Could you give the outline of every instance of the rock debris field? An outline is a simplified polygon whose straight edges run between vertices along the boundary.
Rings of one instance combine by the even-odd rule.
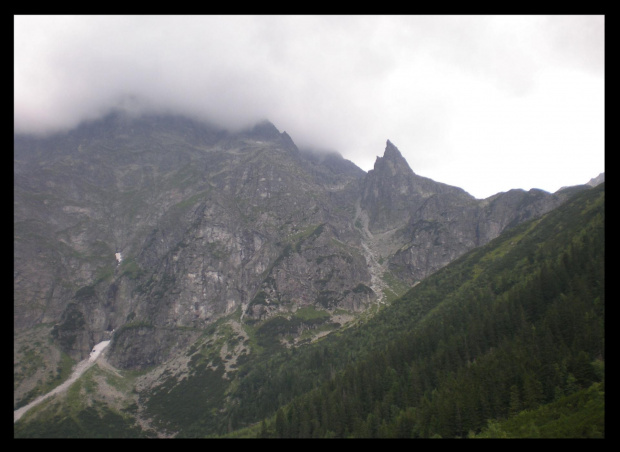
[[[77,364],[70,378],[48,393],[43,395],[26,405],[14,411],[14,423],[18,421],[23,415],[25,413],[32,408],[47,399],[67,389],[87,370],[92,366],[105,348],[109,345],[110,341],[103,341],[95,345],[88,359],[86,359]]]

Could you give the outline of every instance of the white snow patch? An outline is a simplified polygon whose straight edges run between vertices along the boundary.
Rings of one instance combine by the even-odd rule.
[[[103,349],[109,345],[110,341],[109,340],[107,341],[103,341],[99,343],[95,346],[90,354],[89,361],[90,362],[94,362],[103,350]]]

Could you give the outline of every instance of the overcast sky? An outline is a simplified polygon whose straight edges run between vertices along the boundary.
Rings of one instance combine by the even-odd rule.
[[[281,131],[286,131],[298,146],[335,150],[368,172],[382,154],[388,139],[398,147],[416,174],[462,188],[479,199],[513,188],[539,188],[552,192],[563,186],[582,184],[604,171],[604,16],[353,16],[14,16],[14,123],[16,132],[48,132],[70,128],[87,119],[96,119],[118,106],[129,110],[181,113],[236,129],[267,118]]]

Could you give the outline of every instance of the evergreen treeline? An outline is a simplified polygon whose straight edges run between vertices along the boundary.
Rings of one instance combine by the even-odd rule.
[[[479,434],[469,436],[473,438],[604,438],[604,430],[605,396],[603,383],[594,383],[591,387],[575,392],[549,404],[544,405],[534,410],[524,410],[517,415],[503,421],[489,421],[489,425]]]
[[[228,430],[263,420],[256,434],[265,437],[472,437],[497,421],[506,420],[556,402],[604,380],[604,184],[582,193],[544,217],[515,228],[484,247],[474,250],[413,288],[407,294],[360,327],[334,335],[315,345],[295,351],[285,351],[246,371],[234,396],[238,402],[226,417]],[[603,415],[599,409],[589,431],[592,436],[604,436]],[[584,436],[582,428],[574,436]]]

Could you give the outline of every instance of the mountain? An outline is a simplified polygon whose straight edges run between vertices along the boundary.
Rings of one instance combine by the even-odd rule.
[[[291,364],[275,360],[247,374],[237,407],[240,418],[251,400],[258,400],[266,415],[263,421],[227,436],[241,437],[389,437],[600,438],[605,436],[604,333],[605,288],[604,183],[591,191],[581,192],[561,206],[538,219],[521,224],[482,247],[472,250],[420,283],[362,325],[333,336],[291,358]],[[287,402],[271,410],[267,401],[280,392],[291,376],[307,385]],[[269,389],[251,384],[269,375]],[[311,384],[304,381],[307,374],[313,375]]]
[[[394,144],[388,141],[384,153],[367,174],[336,153],[306,152],[297,148],[291,137],[266,120],[242,132],[231,132],[183,117],[161,116],[134,118],[115,113],[66,133],[44,138],[14,136],[14,407],[20,407],[62,382],[74,363],[87,358],[95,343],[111,340],[104,359],[119,372],[143,372],[143,377],[130,383],[139,395],[131,415],[144,420],[161,418],[158,386],[174,388],[196,369],[215,392],[206,396],[222,401],[231,383],[243,384],[243,364],[287,348],[293,350],[348,327],[352,328],[452,261],[523,223],[553,210],[579,192],[592,189],[585,185],[550,194],[539,190],[513,190],[479,201],[462,190],[415,174]],[[223,420],[217,419],[205,431],[216,432]],[[152,428],[161,433],[174,428],[162,426]]]

